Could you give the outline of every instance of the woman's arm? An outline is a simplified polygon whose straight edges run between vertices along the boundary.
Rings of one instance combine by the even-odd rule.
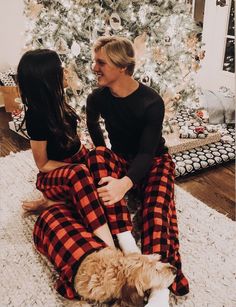
[[[51,160],[48,160],[47,151],[46,149],[47,145],[47,141],[35,141],[31,140],[30,143],[33,155],[36,165],[40,172],[46,173],[55,169],[62,166],[68,165],[69,163]]]

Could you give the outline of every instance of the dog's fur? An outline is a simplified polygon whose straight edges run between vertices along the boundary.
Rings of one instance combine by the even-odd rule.
[[[94,252],[86,257],[82,262],[76,274],[74,282],[74,287],[78,294],[86,300],[94,301],[100,303],[107,302],[116,299],[119,301],[119,306],[143,306],[143,299],[145,291],[154,287],[161,289],[169,287],[174,280],[176,269],[169,264],[160,262],[160,255],[151,255],[151,256],[134,253],[124,256],[122,252],[113,248],[108,247],[97,252]]]

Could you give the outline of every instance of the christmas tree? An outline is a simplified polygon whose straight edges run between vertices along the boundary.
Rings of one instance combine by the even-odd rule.
[[[95,0],[91,1],[85,0],[25,0],[25,13],[28,18],[26,37],[25,50],[37,48],[50,48],[58,52],[64,64],[69,69],[69,83],[70,89],[69,94],[73,105],[80,114],[85,104],[87,95],[91,92],[95,84],[95,79],[91,70],[92,61],[91,48],[94,41],[101,35],[116,35],[128,37],[134,44],[136,56],[136,69],[134,77],[157,90],[164,99],[166,106],[167,116],[170,116],[169,112],[176,106],[191,105],[196,100],[195,91],[194,75],[200,66],[199,62],[203,55],[200,50],[200,45],[197,34],[199,30],[192,19],[191,14],[191,6],[187,0],[135,0],[131,1],[125,0]]]

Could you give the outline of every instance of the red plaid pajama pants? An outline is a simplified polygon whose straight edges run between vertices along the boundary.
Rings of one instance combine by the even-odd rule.
[[[141,235],[142,253],[145,254],[159,253],[163,262],[168,262],[177,268],[177,277],[169,289],[176,295],[186,295],[189,291],[189,287],[188,282],[181,270],[181,260],[179,250],[178,229],[176,211],[174,199],[174,172],[175,166],[170,155],[167,153],[162,156],[155,157],[150,170],[148,174],[137,187],[141,194],[142,206],[142,224]],[[129,164],[126,160],[111,151],[105,147],[98,147],[87,155],[87,164],[90,171],[94,178],[96,185],[102,177],[109,176],[116,178],[120,178],[126,175]],[[112,210],[115,211],[119,204],[112,205]],[[108,212],[110,206],[106,206]]]
[[[50,200],[59,201],[65,200],[74,205],[86,226],[92,231],[98,228],[107,222],[110,226],[110,229],[113,235],[132,229],[132,225],[125,201],[121,201],[119,206],[112,207],[107,210],[107,207],[103,206],[100,201],[94,184],[94,180],[89,170],[85,164],[88,151],[84,146],[76,155],[63,161],[71,164],[56,169],[47,173],[39,173],[37,177],[36,187]]]
[[[71,164],[56,169],[47,173],[39,173],[37,177],[36,187],[49,199],[56,201],[66,200],[66,204],[61,204],[55,205],[45,211],[39,216],[34,229],[34,239],[37,249],[51,261],[59,273],[59,278],[56,287],[59,293],[72,300],[76,295],[73,286],[73,276],[79,264],[85,255],[97,249],[106,246],[103,242],[97,238],[92,234],[95,230],[106,223],[110,224],[112,235],[128,230],[132,230],[132,225],[125,201],[120,202],[119,206],[112,208],[104,208],[100,201],[94,184],[94,180],[85,164],[85,157],[88,151],[83,147],[76,155],[69,159],[63,160]]]
[[[59,204],[51,207],[43,212],[38,218],[35,225],[33,235],[34,233],[34,242],[38,251],[48,258],[50,262],[54,265],[59,274],[59,277],[55,286],[58,292],[63,296],[69,299],[79,298],[74,289],[74,278],[78,268],[83,259],[89,254],[100,249],[106,247],[105,243],[88,230],[84,225],[80,215],[77,212],[74,206]]]

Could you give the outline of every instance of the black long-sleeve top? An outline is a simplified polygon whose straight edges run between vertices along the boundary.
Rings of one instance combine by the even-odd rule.
[[[105,125],[111,145],[111,149],[116,153],[121,155],[126,159],[131,162],[127,175],[131,179],[133,183],[138,183],[146,174],[150,168],[154,156],[160,156],[168,150],[165,146],[165,141],[162,136],[162,127],[164,115],[164,103],[162,99],[156,91],[140,83],[138,89],[131,94],[124,98],[116,97],[111,94],[110,89],[106,87],[96,89],[88,96],[86,109],[87,115],[87,124],[90,135],[95,146],[105,146],[105,140],[99,122],[100,116],[104,119]]]

